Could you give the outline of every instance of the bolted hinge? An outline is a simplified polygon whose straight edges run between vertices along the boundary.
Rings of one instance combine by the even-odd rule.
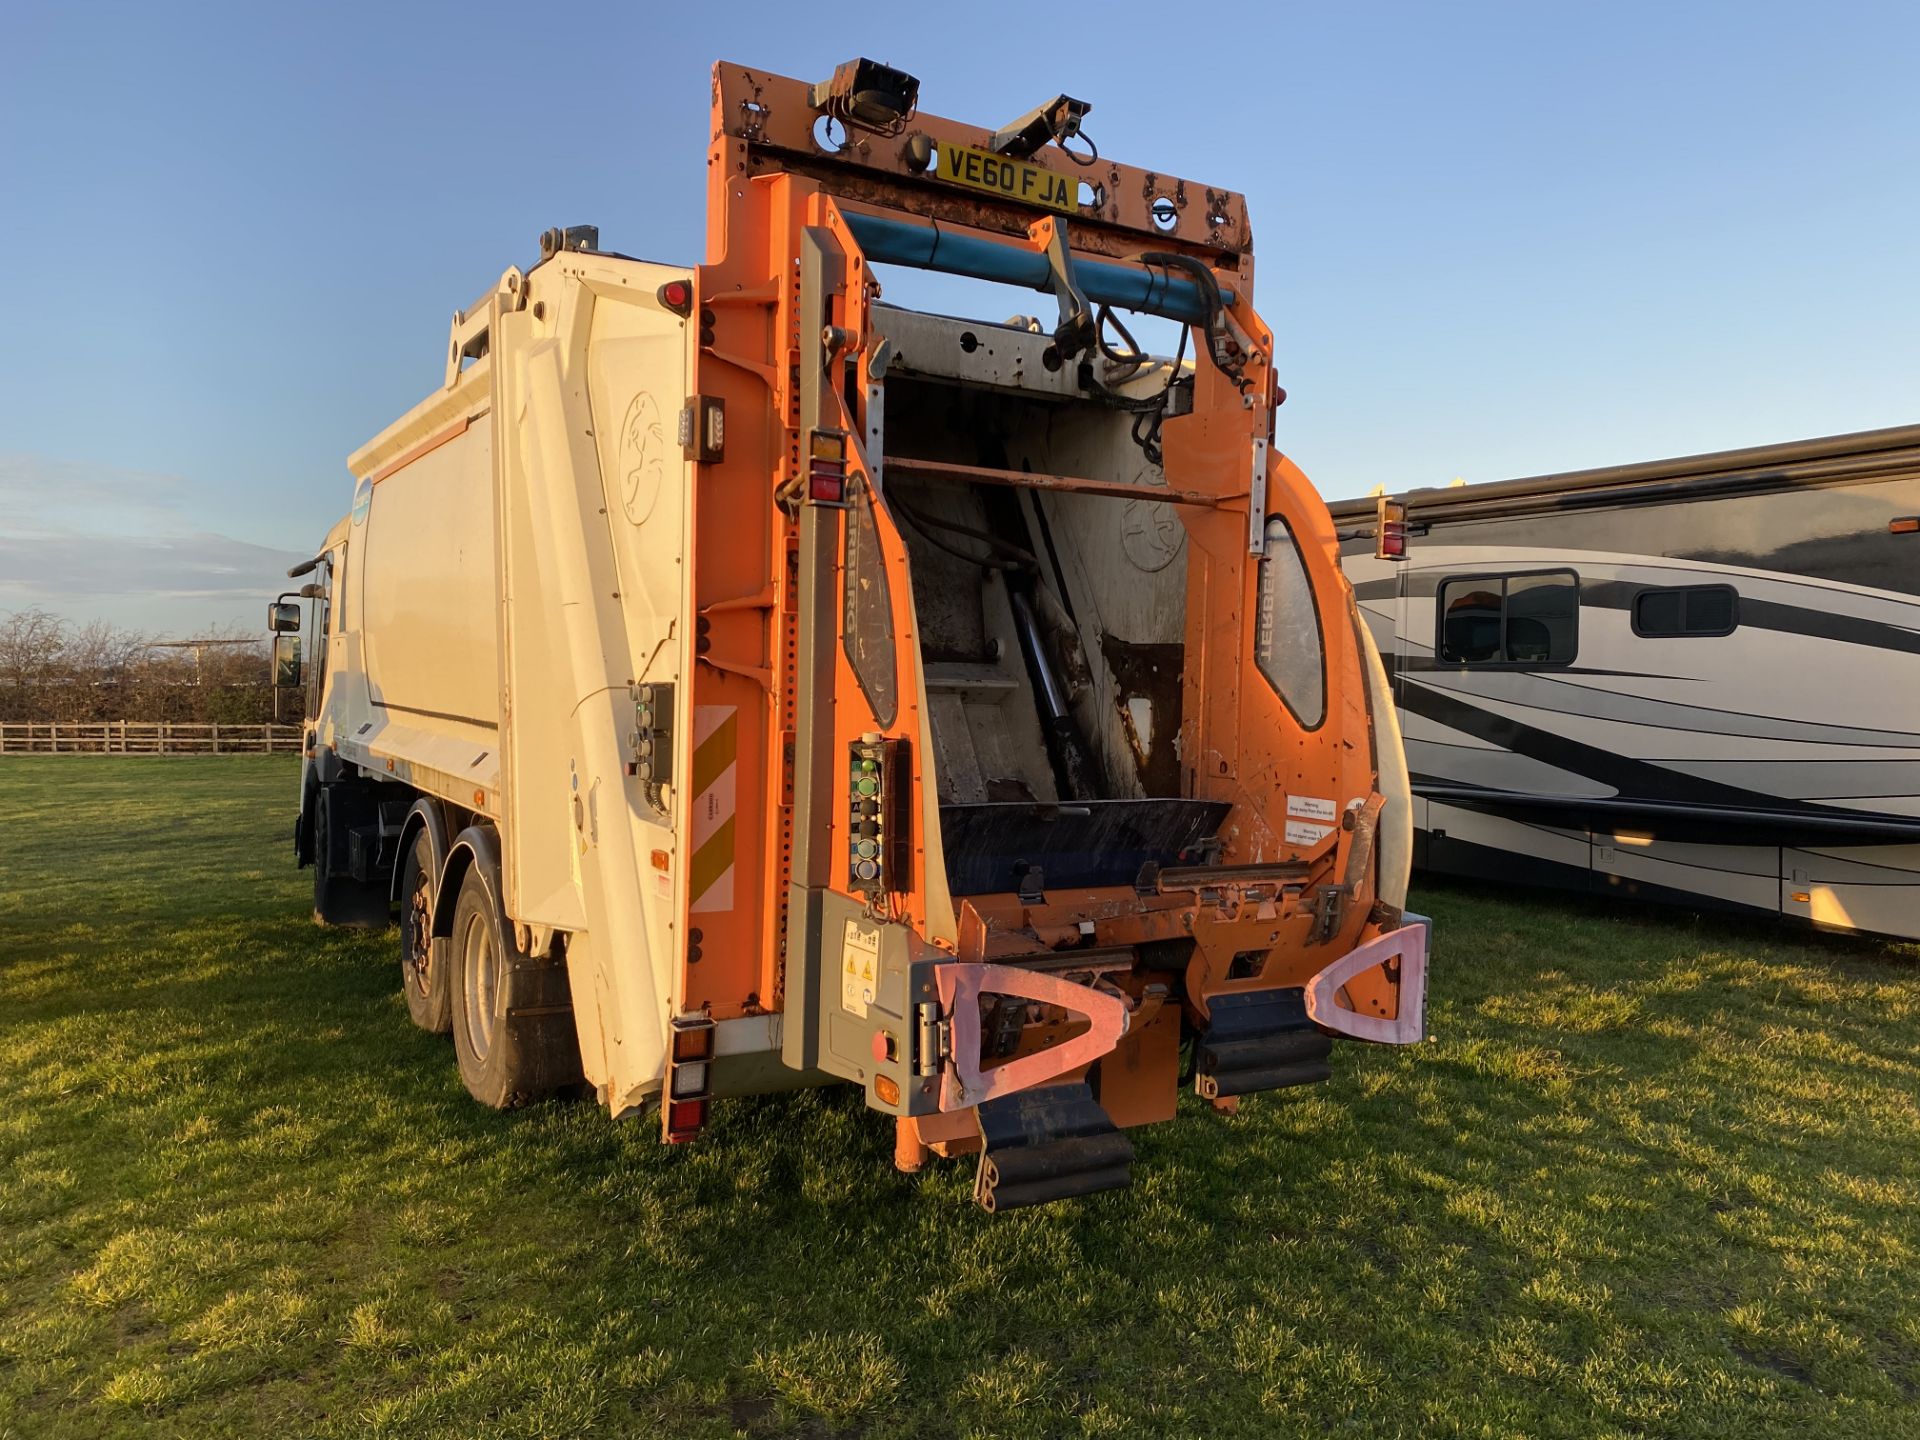
[[[928,1001],[915,1006],[916,1038],[913,1073],[918,1076],[930,1076],[939,1072],[951,1047],[951,1025],[942,1016],[939,1003]]]

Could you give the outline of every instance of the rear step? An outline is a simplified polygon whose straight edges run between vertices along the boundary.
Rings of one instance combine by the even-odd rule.
[[[1130,1183],[1131,1143],[1094,1099],[1088,1083],[1077,1081],[1035,1087],[981,1102],[976,1108],[984,1146],[975,1182],[975,1201],[991,1213],[1124,1187]]]
[[[1307,1013],[1304,989],[1291,988],[1215,996],[1210,1004],[1210,1025],[1195,1048],[1195,1086],[1202,1099],[1218,1099],[1324,1081],[1330,1077],[1331,1038],[1317,1029]]]

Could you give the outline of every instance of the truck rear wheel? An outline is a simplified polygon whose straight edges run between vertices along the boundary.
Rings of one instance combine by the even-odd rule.
[[[444,945],[437,945],[431,930],[437,881],[431,837],[422,829],[417,833],[404,858],[399,896],[401,905],[399,930],[402,983],[410,1017],[416,1026],[433,1033],[449,1033],[452,1027],[451,1002]]]
[[[518,948],[500,900],[494,842],[489,839],[465,869],[448,939],[442,953],[449,980],[454,1041],[462,1081],[474,1099],[493,1108],[510,1109],[545,1097],[581,1081],[581,1067],[564,964],[536,961]]]

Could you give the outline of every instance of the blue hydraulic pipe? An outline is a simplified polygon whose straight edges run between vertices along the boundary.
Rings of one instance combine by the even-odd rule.
[[[927,223],[850,212],[844,217],[868,260],[956,274],[1043,291],[1050,290],[1050,268],[1047,255]],[[1141,264],[1072,259],[1074,280],[1089,302],[1116,306],[1189,324],[1205,324],[1209,310],[1197,282],[1187,275]],[[1222,302],[1229,307],[1234,301],[1233,291],[1222,289]]]

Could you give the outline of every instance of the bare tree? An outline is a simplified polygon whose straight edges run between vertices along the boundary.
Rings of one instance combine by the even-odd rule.
[[[0,616],[0,683],[13,687],[22,687],[48,682],[57,672],[64,643],[65,624],[57,617],[37,606]]]
[[[113,720],[254,724],[272,719],[268,648],[263,638],[236,627],[216,627],[187,642],[158,643],[146,636],[98,620],[75,625],[37,607],[0,616],[0,720],[77,722]]]
[[[95,620],[66,630],[62,650],[64,668],[91,677],[94,683],[117,683],[123,681],[151,642],[146,635],[117,627],[104,620]]]

